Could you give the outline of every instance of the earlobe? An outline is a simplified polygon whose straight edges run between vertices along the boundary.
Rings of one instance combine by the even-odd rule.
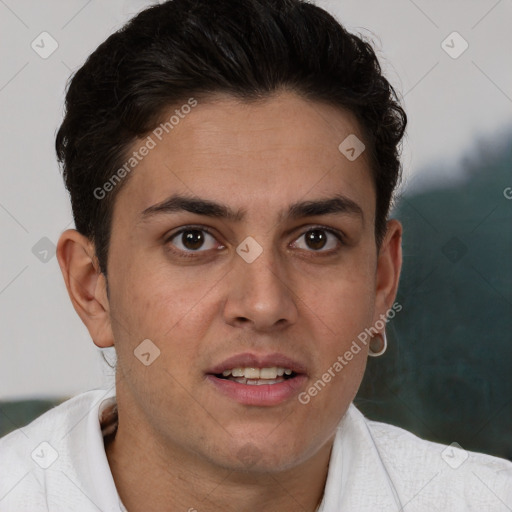
[[[402,263],[402,250],[401,246],[402,240],[402,224],[397,220],[393,219],[387,222],[387,231],[381,246],[378,257],[376,281],[376,302],[375,304],[376,318],[381,314],[386,313],[393,303],[397,293]]]
[[[88,238],[73,229],[62,232],[57,245],[57,257],[70,299],[74,308],[87,328],[95,344],[101,348],[112,346],[114,342],[110,323],[109,306],[106,290],[106,283],[105,276],[100,272],[93,244]]]

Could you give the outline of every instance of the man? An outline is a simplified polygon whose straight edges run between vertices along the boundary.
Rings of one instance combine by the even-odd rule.
[[[116,389],[91,391],[74,398],[1,441],[0,510],[256,511],[505,510],[511,505],[512,463],[477,453],[461,462],[461,452],[453,447],[447,457],[461,463],[449,465],[443,458],[444,446],[424,441],[396,427],[368,421],[351,404],[363,377],[367,356],[386,350],[385,323],[394,309],[401,264],[401,224],[387,219],[392,194],[399,177],[399,145],[407,120],[368,43],[348,33],[322,9],[298,0],[173,0],[146,10],[101,45],[73,77],[66,98],[67,113],[57,136],[57,151],[71,198],[76,228],[62,233],[56,253],[72,303],[98,347],[116,347]]]

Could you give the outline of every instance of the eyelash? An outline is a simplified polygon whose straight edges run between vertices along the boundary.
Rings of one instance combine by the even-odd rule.
[[[344,234],[337,230],[320,225],[317,225],[310,227],[299,235],[295,240],[311,231],[321,230],[334,235],[338,240],[341,246],[345,245]],[[175,232],[165,239],[165,243],[166,245],[179,235],[186,231],[193,230],[201,231],[207,233],[215,238],[213,233],[208,227],[193,225],[192,225],[182,227],[179,231]],[[199,253],[209,252],[207,251],[184,251],[177,249],[169,248],[169,250],[180,257],[187,258],[191,258],[198,257]],[[306,251],[315,254],[332,255],[340,250],[340,247],[326,251]]]

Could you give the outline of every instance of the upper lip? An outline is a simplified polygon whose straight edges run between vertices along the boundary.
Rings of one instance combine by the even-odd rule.
[[[301,374],[306,374],[306,369],[304,365],[283,354],[277,353],[264,354],[242,353],[230,357],[209,369],[206,373],[211,374],[220,374],[224,371],[229,369],[250,367],[255,368],[262,368],[281,367],[287,369],[291,369],[294,373]]]

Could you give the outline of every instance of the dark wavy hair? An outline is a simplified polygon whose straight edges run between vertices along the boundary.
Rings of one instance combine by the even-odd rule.
[[[370,43],[348,32],[325,10],[302,0],[170,0],[143,10],[98,47],[69,81],[65,101],[65,116],[56,136],[56,152],[70,196],[76,230],[93,241],[101,271],[106,275],[113,207],[116,196],[128,180],[128,175],[103,199],[97,199],[92,191],[104,184],[126,161],[129,149],[138,138],[156,128],[165,110],[191,97],[204,98],[216,93],[226,93],[245,101],[263,99],[282,89],[293,91],[306,100],[317,101],[348,110],[355,115],[362,131],[376,190],[376,211],[375,234],[378,248],[383,238],[393,193],[401,174],[399,145],[405,130],[407,118],[394,89],[382,74],[380,65]]]

